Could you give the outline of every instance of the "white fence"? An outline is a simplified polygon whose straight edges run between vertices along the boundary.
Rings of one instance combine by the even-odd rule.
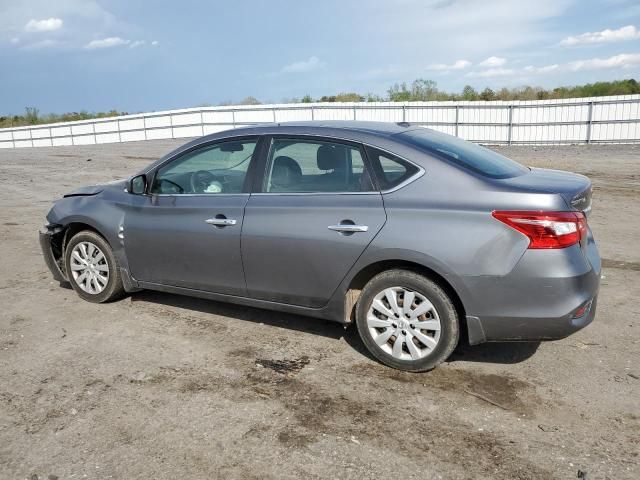
[[[312,120],[363,120],[393,122],[406,122],[431,128],[479,143],[490,144],[567,144],[590,143],[640,143],[640,94],[613,97],[598,97],[559,100],[468,102],[403,102],[285,104],[271,105],[195,108],[53,124],[0,129],[0,148],[9,148],[96,144],[173,138],[194,137],[229,129],[261,123]]]

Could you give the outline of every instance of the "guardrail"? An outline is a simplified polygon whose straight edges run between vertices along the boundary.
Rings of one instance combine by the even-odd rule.
[[[596,97],[566,100],[466,102],[391,102],[286,104],[222,107],[206,107],[149,113],[80,121],[0,129],[0,148],[10,148],[94,144],[174,138],[195,137],[224,130],[262,123],[313,120],[366,120],[392,122],[406,122],[431,128],[482,144],[569,144],[592,143],[640,143],[640,94],[614,97]]]

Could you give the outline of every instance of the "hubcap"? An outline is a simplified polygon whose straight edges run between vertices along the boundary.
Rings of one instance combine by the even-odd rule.
[[[367,314],[367,325],[374,342],[386,353],[400,360],[418,360],[430,354],[439,342],[441,330],[441,323],[436,309],[424,295],[406,288],[397,286],[385,289],[375,296]]]
[[[85,292],[91,294],[99,294],[106,288],[109,278],[109,268],[105,256],[98,246],[90,242],[85,241],[77,244],[73,249],[71,255],[70,265],[72,276],[76,284]]]

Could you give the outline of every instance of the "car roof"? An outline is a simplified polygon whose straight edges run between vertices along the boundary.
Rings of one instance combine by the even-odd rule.
[[[275,124],[280,128],[295,127],[304,127],[318,129],[340,129],[358,131],[376,135],[387,136],[415,129],[415,126],[404,122],[394,123],[388,122],[341,120],[320,120],[316,121],[283,122]]]
[[[368,136],[387,137],[419,128],[408,123],[399,123],[364,121],[322,120],[314,121],[297,121],[259,124],[239,127],[225,132],[229,137],[233,131],[233,136],[260,134],[320,134],[335,135],[338,131],[343,136],[356,138],[361,134],[365,134]],[[222,132],[202,137],[202,141],[209,137],[214,138]]]

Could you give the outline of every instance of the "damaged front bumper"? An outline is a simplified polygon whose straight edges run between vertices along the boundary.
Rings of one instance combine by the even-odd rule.
[[[39,240],[45,261],[55,280],[63,283],[68,281],[66,276],[62,251],[64,232],[61,226],[48,224],[39,233]]]

